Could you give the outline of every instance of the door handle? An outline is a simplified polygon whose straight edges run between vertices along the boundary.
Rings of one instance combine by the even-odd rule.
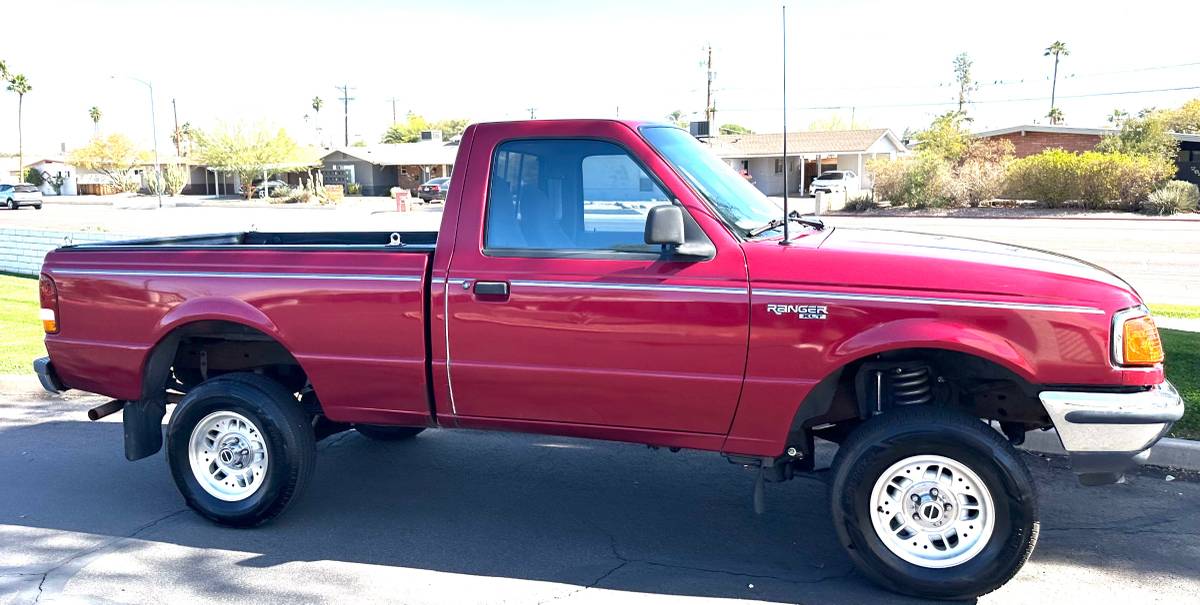
[[[509,297],[509,283],[501,281],[476,281],[473,288],[474,295],[482,296]]]

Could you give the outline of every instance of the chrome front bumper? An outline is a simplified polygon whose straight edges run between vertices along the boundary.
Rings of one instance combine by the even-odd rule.
[[[1173,385],[1165,381],[1151,389],[1130,393],[1079,391],[1042,391],[1039,397],[1054,425],[1064,448],[1071,457],[1072,467],[1086,483],[1106,483],[1118,480],[1123,472],[1149,456],[1148,449],[1158,441],[1184,413],[1184,402]]]

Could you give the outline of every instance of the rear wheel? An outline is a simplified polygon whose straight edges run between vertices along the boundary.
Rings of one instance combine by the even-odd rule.
[[[16,210],[18,209],[18,205],[15,199],[10,198],[7,202],[7,208],[10,210]]]
[[[42,204],[40,203],[36,204],[34,204],[33,207],[35,210],[39,210],[42,209]]]
[[[408,427],[392,426],[370,425],[355,425],[355,429],[364,436],[370,439],[378,441],[398,441],[411,439],[425,430],[423,427]]]
[[[310,479],[315,465],[315,441],[311,424],[294,396],[276,381],[256,374],[234,373],[207,380],[188,392],[173,414],[168,430],[168,461],[176,484],[188,505],[202,515],[220,524],[242,527],[259,525],[281,514],[300,494]]]
[[[899,409],[870,419],[850,435],[836,455],[831,505],[835,528],[846,551],[865,575],[886,588],[906,594],[947,599],[968,599],[991,592],[1015,576],[1033,551],[1039,527],[1036,495],[1031,475],[1010,443],[983,422],[958,410],[931,406]]]

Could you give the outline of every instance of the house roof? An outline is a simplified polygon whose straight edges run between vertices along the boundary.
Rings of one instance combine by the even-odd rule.
[[[979,132],[974,134],[975,137],[982,138],[1029,132],[1055,134],[1068,134],[1098,136],[1104,136],[1118,133],[1119,130],[1111,128],[1085,127],[1077,127],[1061,125],[1018,125],[1009,127]],[[1178,141],[1200,142],[1200,134],[1178,133],[1171,133]]]
[[[337,152],[380,166],[420,165],[453,165],[459,148],[457,144],[434,141],[394,144],[378,144],[361,147],[347,147],[335,149],[325,154],[324,159]]]
[[[788,154],[832,153],[859,153],[866,152],[880,140],[886,138],[899,152],[907,149],[888,128],[832,131],[810,131],[787,133]],[[720,157],[766,157],[782,155],[783,133],[764,133],[762,134],[743,134],[721,135],[706,139]]]

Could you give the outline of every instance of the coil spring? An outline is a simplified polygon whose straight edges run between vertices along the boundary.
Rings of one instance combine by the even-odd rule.
[[[897,367],[891,370],[888,375],[893,405],[912,405],[928,403],[933,400],[933,392],[930,380],[930,367],[922,366]]]

